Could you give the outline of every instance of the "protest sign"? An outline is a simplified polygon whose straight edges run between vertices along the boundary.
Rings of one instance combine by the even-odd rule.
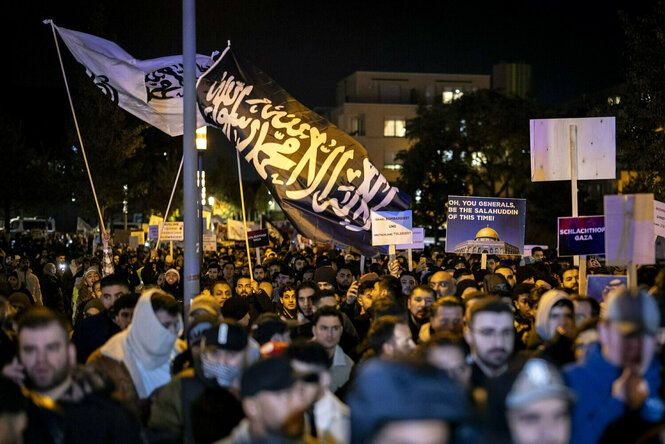
[[[227,240],[240,240],[245,241],[245,230],[243,222],[239,220],[227,219]]]
[[[493,254],[516,255],[522,254],[524,243],[526,204],[526,199],[517,199],[459,196],[448,196],[448,212],[446,236],[446,252],[454,252],[460,254]]]
[[[656,236],[665,237],[665,203],[658,201],[654,200],[654,233]]]
[[[267,228],[262,230],[248,231],[247,233],[249,245],[250,248],[255,248],[264,246],[268,246],[270,241],[268,232]]]
[[[413,242],[412,229],[412,212],[410,210],[399,212],[371,212],[372,238],[372,245],[376,246],[406,244],[410,244]]]
[[[216,251],[217,243],[216,235],[214,234],[203,234],[202,238],[203,242],[203,251],[206,252],[214,252]]]
[[[184,241],[184,222],[160,222],[161,230],[161,241]]]
[[[398,250],[420,249],[424,249],[424,228],[420,227],[414,227],[412,230],[412,243],[408,244],[399,244],[394,247]]]
[[[159,225],[155,224],[157,225],[149,225],[148,228],[148,239],[151,240],[157,240],[159,235]]]
[[[615,117],[599,117],[595,118],[546,119],[530,120],[531,180],[537,181],[611,179],[616,178],[615,153]]]
[[[586,295],[595,299],[600,303],[606,300],[607,297],[610,292],[616,290],[622,290],[627,288],[627,276],[607,275],[588,275],[587,280]]]
[[[584,216],[580,217],[558,217],[558,255],[561,257],[579,255],[600,255],[604,254],[605,248],[605,229],[603,216]]]
[[[630,195],[616,195],[604,196],[604,206],[606,233],[605,238],[606,265],[649,264],[655,264],[654,219],[654,206],[652,194],[632,194]]]

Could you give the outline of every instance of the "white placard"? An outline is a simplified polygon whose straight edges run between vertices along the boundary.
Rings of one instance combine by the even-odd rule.
[[[203,251],[205,252],[212,251],[210,252],[215,252],[217,247],[216,236],[215,234],[204,234],[202,235],[203,241]]]
[[[245,240],[245,230],[243,222],[239,220],[227,219],[227,240]]]
[[[372,245],[377,246],[390,245],[409,244],[413,243],[412,228],[412,212],[410,210],[401,212],[371,212],[372,232]]]
[[[658,201],[654,200],[654,236],[660,236],[665,238],[665,203]]]
[[[643,264],[655,264],[654,219],[654,207],[653,194],[633,194],[631,195],[620,195],[604,196],[604,210],[606,231],[605,238],[606,264],[611,265]]]
[[[599,117],[597,118],[550,119],[530,120],[531,170],[531,180],[535,182],[540,181],[571,180],[571,126],[575,125],[577,129],[576,143],[577,179],[582,180],[605,179],[612,179],[616,178],[615,153],[615,117]]]
[[[407,249],[417,250],[424,249],[424,236],[425,238],[424,228],[418,227],[414,227],[412,230],[412,239],[413,239],[411,244],[404,244],[396,245],[396,250],[409,250]]]
[[[161,241],[184,241],[184,222],[160,222],[161,230]]]

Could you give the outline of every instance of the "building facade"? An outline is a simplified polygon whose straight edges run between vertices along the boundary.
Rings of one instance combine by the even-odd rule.
[[[406,121],[416,117],[418,104],[446,103],[460,97],[466,92],[490,88],[490,75],[375,72],[358,71],[338,82],[336,92],[336,106],[330,113],[332,122],[341,129],[351,135],[366,148],[371,161],[389,181],[393,182],[398,178],[401,165],[394,159],[398,152],[409,148],[409,142],[406,138]]]

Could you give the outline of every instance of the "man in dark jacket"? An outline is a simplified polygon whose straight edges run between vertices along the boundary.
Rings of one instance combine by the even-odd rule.
[[[40,280],[40,284],[44,306],[48,307],[57,313],[63,315],[65,314],[65,306],[62,293],[60,280],[56,273],[56,266],[52,263],[47,263],[44,267],[42,276]]]

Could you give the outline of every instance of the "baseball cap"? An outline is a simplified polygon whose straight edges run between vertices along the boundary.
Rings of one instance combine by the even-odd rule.
[[[206,346],[216,346],[216,347],[228,350],[237,351],[243,350],[247,346],[248,340],[247,335],[242,327],[236,323],[224,322],[219,325],[208,329],[203,332],[203,336],[206,340]]]
[[[243,398],[253,396],[263,391],[275,392],[284,390],[292,387],[296,380],[289,362],[285,359],[281,357],[268,357],[257,361],[245,370],[241,379],[241,394]]]
[[[634,296],[628,288],[622,291],[611,293],[605,303],[604,310],[601,311],[601,318],[608,322],[612,322],[617,327],[621,334],[626,335],[642,332],[647,334],[654,335],[658,332],[660,323],[660,312],[657,304],[652,295],[645,290],[640,290]]]
[[[506,406],[514,408],[519,407],[534,401],[550,398],[555,398],[564,399],[573,402],[576,398],[574,392],[565,385],[561,376],[557,370],[551,363],[539,358],[533,358],[528,360],[518,375],[511,389],[506,398]]]
[[[288,327],[287,323],[274,313],[261,313],[252,328],[252,334],[259,344],[262,345],[269,341],[274,334],[281,334],[285,332]]]

